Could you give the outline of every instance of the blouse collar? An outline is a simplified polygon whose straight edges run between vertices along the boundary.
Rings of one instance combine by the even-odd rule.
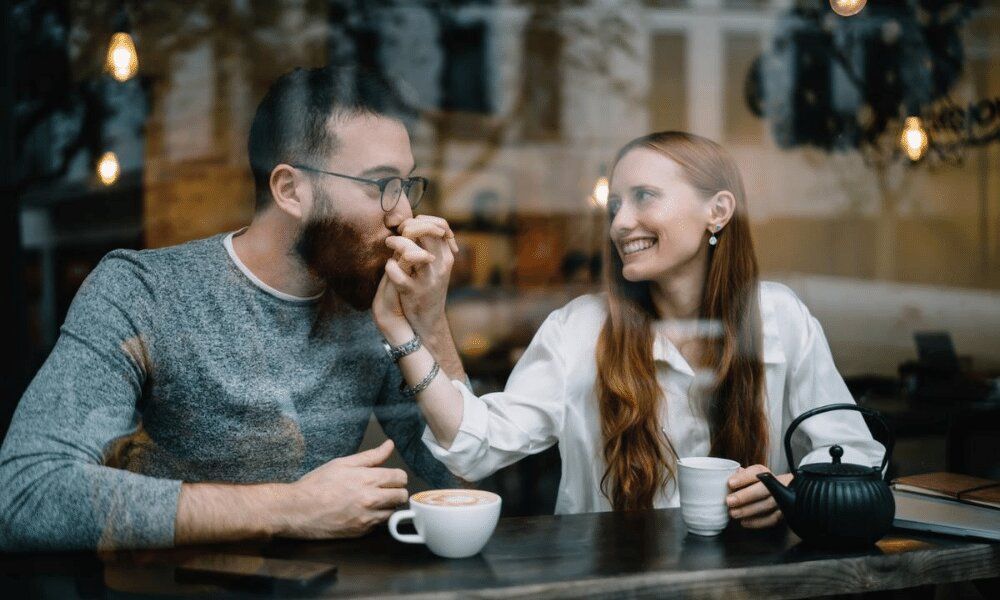
[[[777,320],[772,306],[762,301],[761,305],[762,319],[763,360],[765,364],[780,364],[785,362],[785,355],[783,351]],[[666,334],[663,327],[654,323],[652,327],[654,328],[653,355],[654,362],[665,362],[678,372],[691,378],[695,378],[695,372],[680,352]]]

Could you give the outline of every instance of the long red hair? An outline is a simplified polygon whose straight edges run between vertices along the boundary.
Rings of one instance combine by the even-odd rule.
[[[748,221],[745,190],[740,172],[730,155],[715,142],[693,134],[669,131],[646,135],[629,142],[617,153],[615,164],[632,149],[645,148],[657,151],[680,166],[687,182],[707,199],[724,190],[736,197],[735,212],[709,253],[707,275],[699,312],[699,322],[721,325],[721,335],[704,338],[700,364],[692,367],[712,369],[716,376],[710,390],[708,417],[711,434],[711,455],[736,460],[745,466],[765,463],[767,450],[767,425],[764,407],[764,377],[758,285],[758,269]],[[657,383],[652,351],[654,338],[653,325],[658,316],[651,297],[651,282],[628,282],[622,275],[623,264],[609,233],[604,253],[608,314],[597,343],[597,389],[606,468],[600,487],[616,511],[652,508],[655,495],[675,474],[676,453],[662,430],[658,415],[660,403],[669,401]]]

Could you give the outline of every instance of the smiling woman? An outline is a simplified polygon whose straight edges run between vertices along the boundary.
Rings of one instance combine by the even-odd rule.
[[[746,197],[740,174],[730,156],[713,141],[682,132],[661,132],[636,139],[618,152],[610,180],[605,293],[582,296],[549,315],[516,365],[503,391],[477,397],[466,385],[433,372],[433,356],[424,348],[402,358],[399,364],[409,385],[419,387],[418,405],[429,423],[422,441],[456,476],[476,481],[509,464],[558,444],[563,466],[556,513],[628,510],[679,505],[674,465],[680,457],[713,455],[733,459],[745,466],[729,480],[729,514],[749,528],[777,524],[781,512],[755,475],[788,464],[777,441],[793,418],[816,406],[853,401],[834,365],[820,326],[793,292],[783,285],[760,281],[746,214]],[[833,444],[841,445],[854,463],[874,464],[883,452],[856,413],[834,413],[805,424],[804,463],[815,462]],[[408,321],[391,310],[397,300],[420,292],[420,283],[389,269],[372,307],[376,322],[387,339],[403,341],[413,336]]]
[[[761,354],[761,326],[758,302],[758,269],[746,216],[746,200],[742,179],[732,159],[721,147],[707,139],[679,132],[664,132],[637,138],[619,151],[612,172],[609,208],[610,233],[606,259],[611,267],[606,272],[609,314],[598,341],[598,394],[607,471],[602,478],[602,489],[609,486],[614,507],[624,509],[649,507],[658,488],[674,475],[675,450],[662,439],[657,417],[660,395],[651,348],[654,320],[692,320],[722,324],[722,336],[709,336],[705,331],[685,340],[673,339],[690,366],[713,372],[710,394],[715,397],[707,412],[712,433],[711,454],[739,460],[744,466],[766,462],[767,423],[762,400],[764,372]]]

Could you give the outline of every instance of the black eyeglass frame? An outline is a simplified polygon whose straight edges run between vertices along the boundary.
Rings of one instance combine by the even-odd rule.
[[[429,182],[427,178],[417,176],[407,177],[392,176],[375,180],[339,173],[327,171],[313,167],[292,163],[292,167],[300,170],[333,176],[378,186],[380,194],[380,205],[383,211],[387,213],[392,211],[396,207],[404,191],[406,193],[411,209],[416,209],[426,192]],[[400,191],[392,202],[391,206],[386,207],[385,190],[393,180],[400,180]],[[424,185],[419,198],[412,198],[410,193],[414,185],[419,182]]]

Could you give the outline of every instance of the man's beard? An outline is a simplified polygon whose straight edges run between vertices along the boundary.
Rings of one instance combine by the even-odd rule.
[[[304,225],[295,245],[295,251],[312,273],[325,282],[326,291],[321,300],[318,318],[322,321],[338,312],[342,312],[344,303],[358,311],[370,310],[387,261],[392,255],[392,250],[384,244],[384,237],[379,237],[374,231],[380,224],[367,229],[362,229],[353,224],[336,218],[331,211],[331,199],[317,188],[314,213]],[[372,245],[372,239],[379,241]]]

